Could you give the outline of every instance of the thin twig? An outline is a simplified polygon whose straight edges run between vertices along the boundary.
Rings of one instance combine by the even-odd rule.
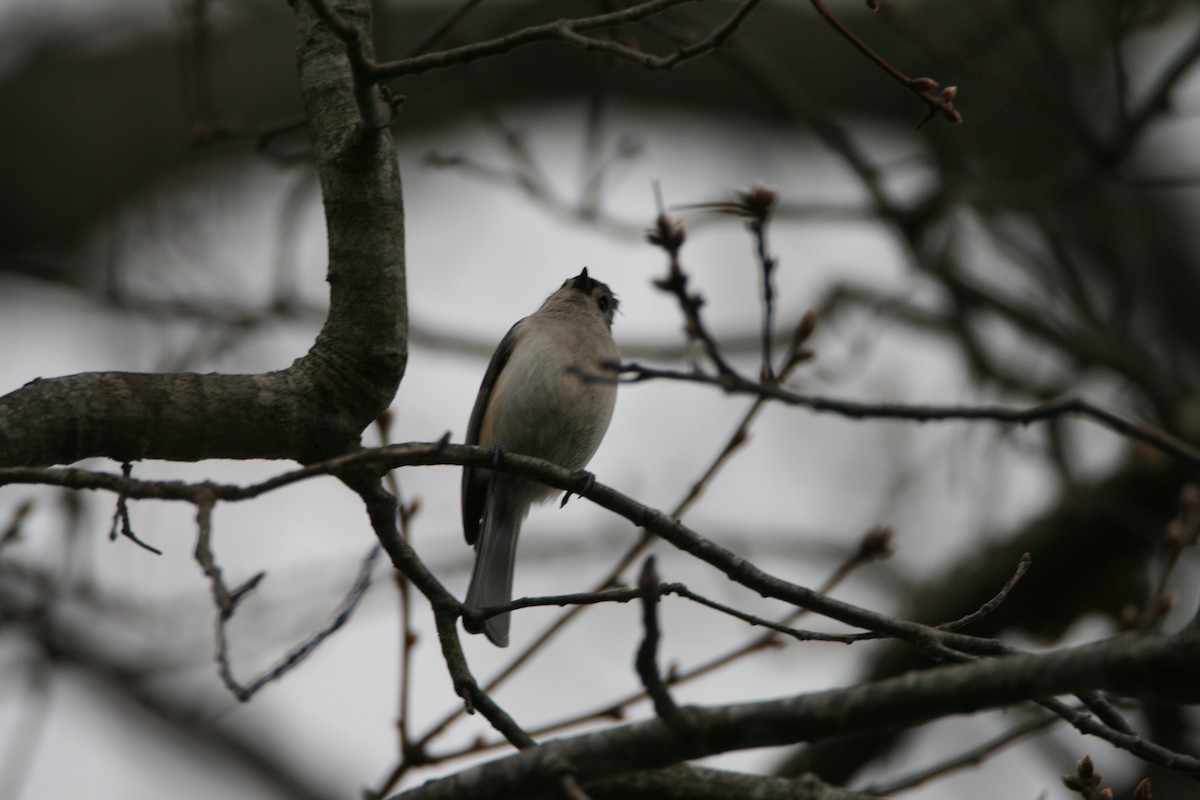
[[[976,655],[998,655],[1016,652],[1001,643],[897,619],[846,603],[774,576],[685,526],[681,521],[637,501],[576,470],[568,470],[541,459],[475,446],[450,444],[445,441],[390,446],[354,451],[250,486],[140,481],[75,469],[0,468],[0,482],[45,482],[126,491],[132,496],[150,496],[196,503],[203,519],[217,497],[228,500],[249,499],[300,480],[331,473],[346,481],[359,472],[419,464],[452,464],[489,469],[519,475],[586,498],[642,527],[679,549],[692,554],[753,591],[807,608],[855,627],[895,636],[937,654],[955,650]],[[423,594],[443,590],[440,584],[420,565]],[[418,570],[419,560],[404,564],[406,569]],[[392,546],[403,554],[411,552],[408,547]],[[454,612],[462,613],[461,604],[454,600]],[[202,540],[208,526],[201,525]]]
[[[162,555],[162,551],[138,538],[133,530],[129,514],[127,499],[125,495],[118,493],[108,539],[114,542],[120,534],[140,547],[157,555]],[[122,465],[122,476],[128,479],[132,476],[132,464],[125,461]]]
[[[757,183],[749,189],[738,192],[736,201],[690,204],[674,207],[685,209],[703,209],[744,218],[755,239],[755,255],[760,271],[760,281],[763,310],[760,335],[762,355],[759,380],[765,383],[775,383],[775,369],[772,355],[774,303],[773,275],[777,265],[777,259],[769,253],[767,241],[767,229],[779,200],[777,191]],[[659,229],[653,232],[653,243],[662,238],[663,217],[660,208]],[[678,247],[673,250],[666,251],[671,255],[672,273],[678,266]],[[659,288],[669,288],[660,283]],[[686,287],[686,278],[681,283]]]
[[[370,585],[370,575],[381,551],[380,546],[374,545],[362,563],[357,576],[349,591],[327,624],[309,636],[306,640],[295,647],[273,665],[250,682],[245,688],[245,697],[238,697],[243,700],[249,699],[266,685],[277,680],[294,668],[315,651],[317,647],[346,623],[360,603]]]
[[[840,635],[801,631],[789,625],[809,612],[799,607],[777,622],[755,619],[746,621],[769,628],[768,632],[759,635],[732,650],[684,670],[673,669],[668,678],[669,686],[678,686],[711,673],[761,650],[778,645],[780,633],[801,640],[831,641],[845,643],[859,639],[879,637],[873,633]],[[858,567],[875,560],[890,556],[891,530],[884,528],[872,528],[862,538],[856,551],[832,573],[817,590],[824,595],[830,592]],[[626,708],[647,698],[645,691],[637,691],[597,708],[534,729],[530,735],[542,737],[561,732],[591,721],[623,718]],[[502,746],[504,741],[493,741],[431,756],[432,761],[440,762]],[[663,591],[683,595],[680,584],[664,584]],[[622,590],[621,595],[631,600],[636,598],[638,589]],[[719,610],[726,610],[711,601],[700,601]],[[729,609],[733,616],[744,617],[744,613]]]
[[[480,4],[483,0],[465,0],[458,7],[450,12],[442,22],[435,26],[422,37],[409,53],[410,57],[422,55],[439,42],[473,10]]]
[[[1015,652],[998,642],[909,623],[835,600],[810,589],[774,577],[689,528],[680,521],[639,502],[576,470],[571,471],[537,458],[475,446],[451,444],[443,441],[389,446],[355,451],[246,487],[142,481],[124,482],[114,476],[75,469],[0,468],[0,482],[41,482],[116,489],[122,484],[131,496],[148,496],[202,503],[205,496],[244,500],[316,475],[332,473],[343,479],[364,467],[391,469],[419,464],[450,464],[495,470],[520,475],[588,499],[646,529],[677,548],[694,555],[753,591],[802,606],[855,627],[887,633],[922,647],[951,648],[979,655],[997,655]],[[424,592],[440,585],[423,571]]]
[[[369,583],[370,573],[379,554],[379,545],[374,546],[360,568],[359,574],[345,599],[328,624],[290,651],[248,684],[244,685],[235,677],[232,667],[226,626],[242,600],[257,587],[267,573],[261,571],[236,588],[230,589],[226,586],[222,571],[216,561],[211,542],[212,532],[212,513],[217,497],[211,484],[201,484],[194,500],[197,511],[197,539],[195,549],[195,558],[208,578],[217,613],[215,619],[216,657],[220,679],[239,702],[246,702],[265,686],[281,677],[302,662],[325,640],[343,626],[350,617],[364,595]]]
[[[375,468],[349,468],[338,474],[342,481],[363,499],[373,531],[397,569],[401,570],[430,603],[444,661],[455,691],[462,699],[467,712],[480,712],[495,729],[517,748],[531,747],[536,743],[506,711],[495,702],[487,691],[481,689],[470,670],[459,637],[457,621],[463,614],[463,606],[426,567],[409,545],[398,533],[395,498],[383,486]],[[436,445],[438,451],[451,447],[444,439]]]
[[[575,27],[567,27],[562,34],[562,40],[579,46],[584,50],[600,52],[629,60],[647,69],[654,70],[671,69],[723,46],[761,0],[742,0],[737,9],[723,22],[706,35],[671,52],[663,55],[654,55],[627,45],[615,38],[602,38],[583,36]]]
[[[589,36],[590,32],[642,21],[676,6],[693,3],[699,0],[649,0],[612,12],[530,26],[506,35],[434,53],[423,53],[395,61],[378,63],[368,52],[360,31],[334,10],[326,0],[308,0],[317,14],[346,44],[347,52],[360,89],[367,89],[384,80],[467,64],[483,59],[506,54],[529,45],[555,41],[633,61],[646,69],[659,70],[670,69],[721,47],[729,40],[761,0],[742,0],[734,11],[706,34],[665,54],[657,55],[632,47],[614,39]],[[468,3],[417,47],[423,50],[459,21],[472,4]]]
[[[1032,562],[1031,553],[1024,553],[1021,558],[1014,573],[1004,585],[998,593],[973,612],[953,621],[942,624],[938,627],[947,630],[958,630],[980,620],[993,612],[1005,601],[1012,590],[1028,570]]]
[[[861,402],[800,393],[751,381],[738,375],[715,377],[697,373],[647,367],[634,363],[622,365],[623,382],[634,383],[655,379],[665,379],[717,386],[728,393],[763,396],[790,405],[804,407],[817,412],[831,413],[854,419],[892,419],[918,422],[983,421],[1023,425],[1071,416],[1082,417],[1127,438],[1147,444],[1191,466],[1200,467],[1200,450],[1172,434],[1147,423],[1135,420],[1080,398],[1071,397],[1027,407],[992,405],[925,405]]]
[[[660,635],[658,620],[658,606],[660,595],[658,591],[659,580],[655,568],[655,558],[649,555],[645,560],[638,585],[642,607],[643,639],[636,656],[635,666],[646,693],[650,697],[657,715],[678,735],[686,735],[688,728],[687,721],[663,682],[659,671],[657,654]]]
[[[424,748],[413,741],[411,727],[411,696],[414,676],[412,659],[419,636],[412,624],[411,584],[406,574],[398,569],[393,571],[393,578],[397,591],[400,620],[400,651],[397,723],[400,759],[375,789],[365,791],[367,798],[382,798],[390,792],[409,768],[425,763],[426,755]],[[384,476],[389,489],[396,499],[396,517],[399,535],[409,545],[412,540],[412,520],[420,507],[418,499],[406,504],[395,471],[390,471]],[[390,439],[390,428],[393,417],[390,411],[386,411],[374,421],[381,441],[387,443]]]
[[[1131,753],[1144,761],[1178,771],[1194,780],[1200,780],[1200,758],[1176,752],[1134,734],[1118,731],[1104,724],[1094,716],[1057,700],[1039,700],[1039,704],[1055,713],[1082,733],[1100,738],[1121,749]]]
[[[555,41],[633,61],[646,69],[661,70],[670,69],[719,48],[727,42],[761,0],[743,0],[733,12],[707,34],[669,53],[657,55],[634,48],[614,39],[603,39],[586,35],[591,32],[638,22],[677,6],[693,3],[698,0],[650,0],[615,11],[574,19],[563,19],[526,28],[503,36],[450,49],[385,63],[372,64],[365,74],[373,82],[465,64],[491,57],[506,54],[530,45]]]
[[[402,752],[407,752],[411,747],[410,714],[413,673],[412,665],[413,653],[418,640],[418,635],[412,624],[412,605],[410,585],[404,574],[396,570],[395,577],[401,609],[400,631],[401,639],[400,667],[401,673],[398,714],[398,723],[400,731]],[[412,528],[411,521],[418,508],[416,502],[406,505],[398,494],[398,512],[401,534],[407,543],[412,541]]]
[[[920,128],[939,113],[947,120],[956,124],[962,122],[962,115],[954,106],[953,101],[958,89],[954,86],[946,87],[935,93],[939,83],[927,77],[911,78],[895,67],[851,31],[827,8],[822,0],[809,0],[816,12],[842,36],[890,76],[929,107],[928,115],[915,127]]]
[[[647,232],[647,240],[664,251],[668,255],[667,273],[664,277],[654,280],[654,286],[674,296],[686,321],[686,332],[689,340],[700,344],[720,376],[736,377],[736,372],[726,361],[716,340],[707,329],[700,311],[705,301],[701,295],[688,290],[689,277],[682,268],[679,258],[680,251],[686,238],[686,231],[683,223],[673,219],[662,207],[661,197],[658,201],[660,209],[654,228]]]
[[[233,675],[230,663],[225,623],[231,618],[236,607],[237,600],[226,588],[220,568],[217,564],[211,546],[212,524],[212,512],[216,501],[213,492],[201,492],[196,501],[197,537],[194,556],[210,583],[210,588],[217,611],[214,626],[216,657],[219,675],[223,683],[240,702],[246,700],[245,689]]]
[[[304,478],[332,471],[363,495],[374,529],[397,567],[403,569],[432,604],[445,659],[456,689],[471,708],[482,710],[494,727],[520,748],[533,742],[472,680],[458,640],[456,622],[463,612],[462,605],[437,581],[396,532],[394,498],[378,485],[378,469],[417,463],[449,463],[512,472],[589,499],[702,560],[762,596],[783,600],[859,628],[893,636],[919,648],[937,661],[958,663],[984,656],[1019,655],[1021,650],[994,640],[965,635],[891,617],[835,599],[771,575],[673,519],[586,476],[534,458],[510,453],[497,454],[487,448],[440,443],[399,445],[357,451],[248,487],[140,481],[75,469],[0,469],[0,482],[36,476],[47,482],[68,477],[78,486],[94,479],[93,488],[108,488],[135,496],[149,495],[189,501],[197,505],[199,530],[197,556],[213,583],[214,596],[223,615],[232,608],[238,593],[225,592],[207,542],[211,534],[211,511],[217,497],[248,498]],[[1058,701],[1042,700],[1041,704],[1063,716],[1081,731],[1102,737],[1152,763],[1200,775],[1200,761],[1109,726],[1090,714],[1079,714]],[[219,643],[218,660],[227,668],[227,655]],[[223,625],[217,624],[218,642],[224,639]]]
[[[760,396],[754,400],[723,447],[716,455],[700,478],[695,481],[685,496],[672,511],[673,516],[681,518],[696,500],[700,497],[719,471],[738,449],[744,446],[749,439],[751,426],[768,402],[766,397]],[[786,358],[779,371],[778,381],[786,380],[797,366],[813,355],[803,347],[816,328],[816,316],[810,309],[802,318],[795,329]]]
[[[586,606],[581,604],[569,608],[554,620],[484,685],[483,691],[492,692],[521,668],[567,625],[583,611]],[[596,591],[602,591],[617,584],[621,576],[655,538],[650,532],[644,531],[637,541],[620,557],[615,565],[596,585]],[[414,746],[424,748],[463,714],[460,707],[449,713],[429,728]]]
[[[681,583],[661,583],[654,588],[658,595],[674,595],[740,620],[754,627],[764,627],[799,641],[817,641],[847,644],[881,637],[877,634],[870,632],[851,634],[836,634],[798,629],[740,610],[698,594]],[[641,599],[647,590],[640,586],[636,588],[621,588],[555,595],[522,597],[503,604],[498,604],[476,612],[480,621],[521,609],[549,607],[585,606],[609,603],[626,603]],[[944,625],[939,627],[949,629]]]
[[[777,259],[770,254],[767,242],[767,230],[772,210],[778,199],[776,194],[762,187],[754,187],[759,191],[751,190],[755,196],[765,196],[769,198],[761,207],[760,214],[750,221],[750,227],[755,236],[756,246],[756,254],[760,269],[763,308],[762,321],[762,364],[760,370],[760,380],[767,384],[775,381],[775,370],[772,354],[774,311],[774,274],[778,264]],[[758,208],[760,204],[751,204],[747,199],[746,206]]]
[[[857,790],[863,794],[889,797],[966,767],[977,765],[1006,747],[1058,723],[1060,718],[1052,714],[1043,713],[1011,728],[996,736],[962,752],[926,767],[886,782],[874,783]]]

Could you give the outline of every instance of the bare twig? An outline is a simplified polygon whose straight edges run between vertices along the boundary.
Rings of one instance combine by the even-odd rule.
[[[636,669],[644,687],[654,706],[656,714],[678,735],[687,735],[688,725],[682,712],[675,703],[661,677],[658,666],[657,653],[660,636],[657,611],[660,595],[658,591],[659,580],[655,568],[654,556],[647,556],[639,580],[639,593],[642,604],[643,638],[635,660]]]
[[[371,573],[380,553],[380,548],[377,544],[370,551],[362,563],[358,575],[344,599],[327,624],[315,632],[306,640],[294,648],[274,665],[250,682],[245,689],[245,699],[249,699],[266,685],[278,679],[297,666],[325,640],[344,625],[356,609],[369,587]]]
[[[462,605],[427,568],[400,534],[397,525],[396,501],[379,480],[377,466],[364,469],[351,455],[340,459],[350,459],[351,466],[339,472],[340,479],[363,499],[373,531],[392,562],[430,602],[444,661],[455,690],[469,713],[480,712],[494,728],[517,748],[527,748],[534,744],[533,740],[508,713],[493,700],[486,690],[481,689],[470,670],[459,637],[457,623],[464,610]],[[444,440],[435,445],[436,450],[448,452],[455,448]],[[489,451],[488,461],[495,461],[494,454]]]
[[[159,482],[136,480],[78,469],[0,468],[0,483],[31,482],[125,491],[131,496],[183,500],[197,504],[202,525],[198,557],[208,574],[218,571],[207,548],[208,527],[206,519],[215,500],[245,500],[322,474],[336,474],[345,481],[363,467],[391,469],[418,464],[452,464],[490,469],[531,478],[552,487],[584,497],[646,529],[681,550],[690,553],[758,593],[800,606],[855,627],[892,635],[936,653],[962,652],[977,655],[1001,655],[1016,651],[998,642],[902,621],[845,603],[773,576],[688,528],[681,521],[643,504],[577,471],[566,470],[542,459],[480,447],[437,442],[367,448],[316,463],[246,487],[207,483],[194,485],[170,481]],[[422,593],[445,591],[422,566]],[[216,585],[223,590],[217,604],[223,609],[231,605],[222,584]],[[415,555],[413,563],[405,563],[405,569],[417,570]],[[461,604],[454,601],[454,611],[461,614]],[[412,550],[391,545],[407,554]]]
[[[581,603],[566,610],[553,621],[519,652],[498,672],[487,681],[483,688],[485,692],[492,692],[519,670],[565,627],[583,611],[586,605]],[[627,569],[654,539],[652,534],[646,532],[620,557],[612,569],[597,583],[595,591],[600,592],[615,585]],[[447,714],[427,729],[425,734],[413,744],[418,752],[423,752],[428,745],[462,715],[463,709],[459,708]],[[412,765],[400,763],[394,772],[396,781]]]
[[[246,592],[230,593],[225,585],[221,570],[217,564],[211,547],[212,513],[216,500],[211,492],[201,492],[196,500],[197,538],[194,555],[210,583],[210,587],[217,613],[214,625],[216,656],[220,679],[239,701],[246,701],[245,689],[233,675],[229,661],[228,646],[225,623],[233,614],[239,598],[244,596]],[[258,584],[256,579],[250,583]]]
[[[115,541],[120,534],[140,547],[157,555],[162,555],[162,551],[138,538],[132,528],[128,508],[127,499],[124,494],[118,494],[108,540]],[[125,478],[130,478],[132,471],[132,465],[127,462],[122,464],[122,473]]]
[[[212,507],[217,499],[246,499],[319,474],[336,473],[363,495],[374,527],[390,557],[431,601],[446,662],[457,690],[470,707],[483,711],[491,723],[518,747],[528,747],[532,740],[475,683],[466,665],[457,636],[456,622],[463,608],[428,571],[396,532],[394,499],[378,485],[377,470],[419,463],[460,464],[517,474],[586,497],[725,573],[730,579],[766,597],[780,599],[858,628],[900,638],[938,660],[952,662],[1002,655],[1021,658],[1019,649],[997,642],[898,619],[837,600],[773,576],[685,527],[682,523],[617,492],[587,476],[532,458],[511,453],[498,454],[486,448],[441,443],[389,446],[347,454],[247,487],[143,481],[75,469],[0,469],[0,482],[59,482],[124,491],[131,497],[150,496],[185,500],[197,505],[200,534],[196,553],[211,581],[220,613],[231,613],[239,593],[226,591],[208,547]],[[1092,715],[1079,713],[1055,699],[1039,701],[1083,732],[1099,736],[1153,763],[1200,775],[1200,761],[1109,726]],[[224,628],[218,623],[218,660],[228,669],[223,646]]]
[[[705,303],[701,294],[688,291],[689,277],[682,268],[679,258],[679,254],[686,237],[684,224],[671,218],[666,211],[661,209],[661,197],[659,201],[660,210],[654,228],[647,232],[647,241],[664,250],[668,257],[667,272],[665,276],[654,281],[654,286],[675,297],[686,320],[686,332],[689,340],[700,344],[720,376],[734,378],[737,374],[725,359],[716,340],[709,332],[703,320],[700,310]]]
[[[806,609],[796,609],[779,621],[771,622],[722,605],[690,592],[681,584],[663,584],[662,591],[684,597],[770,630],[733,649],[687,669],[673,669],[668,677],[669,686],[678,686],[718,670],[752,654],[778,645],[780,634],[802,641],[826,641],[844,643],[879,637],[873,633],[839,635],[799,630],[789,625],[807,613]],[[863,536],[856,551],[830,575],[817,591],[823,594],[830,592],[859,566],[890,555],[889,543],[892,531],[884,528],[873,528]],[[626,708],[647,698],[645,691],[637,691],[593,710],[582,712],[535,729],[531,735],[546,736],[561,732],[591,721],[623,718]],[[601,592],[579,597],[581,601],[590,598],[598,601],[612,599],[622,603],[638,598],[639,588]],[[438,762],[501,746],[504,742],[496,741],[442,753],[431,758]],[[523,602],[534,601],[540,598],[526,598]],[[561,598],[543,598],[548,602]]]
[[[911,92],[928,107],[928,113],[915,127],[919,129],[939,114],[948,121],[957,124],[962,122],[962,115],[954,106],[953,102],[958,88],[950,85],[937,92],[938,83],[929,77],[912,78],[900,71],[852,32],[827,8],[822,0],[809,0],[817,13],[841,35],[891,77]]]
[[[1016,585],[1027,571],[1033,561],[1030,553],[1025,553],[1019,562],[1015,572],[1000,590],[1000,591],[975,611],[956,620],[938,626],[947,630],[958,630],[980,620],[995,611],[1005,600]]]
[[[623,381],[633,383],[654,379],[666,379],[718,386],[728,393],[764,396],[790,405],[804,407],[817,412],[831,413],[855,419],[891,419],[921,422],[964,421],[990,421],[999,423],[1024,425],[1072,416],[1087,419],[1127,438],[1147,444],[1184,463],[1200,468],[1200,451],[1185,441],[1148,423],[1135,420],[1080,398],[1066,398],[1028,407],[1017,407],[994,405],[915,405],[892,403],[868,403],[800,393],[751,381],[735,374],[718,378],[696,373],[653,368],[631,363],[622,366]]]
[[[848,634],[833,634],[796,629],[779,622],[774,622],[718,602],[690,590],[683,583],[662,583],[655,588],[659,595],[673,595],[689,600],[757,627],[763,627],[800,641],[818,641],[842,643],[849,643],[880,637],[872,633]],[[615,588],[611,589],[557,595],[525,597],[474,612],[483,620],[519,609],[558,606],[583,606],[607,603],[626,603],[640,599],[645,592],[645,588]]]
[[[351,589],[329,623],[286,654],[273,665],[244,686],[234,675],[231,663],[226,625],[232,617],[241,601],[259,584],[267,573],[261,571],[238,587],[230,590],[225,584],[222,571],[216,562],[211,543],[212,529],[212,512],[216,502],[216,494],[208,483],[196,487],[198,491],[194,499],[197,509],[197,540],[195,550],[195,558],[208,578],[217,612],[215,621],[216,655],[221,681],[240,702],[246,702],[265,686],[281,677],[299,664],[325,640],[343,626],[350,617],[364,595],[369,583],[370,573],[379,554],[379,547],[375,546],[367,556]]]
[[[419,635],[412,624],[412,611],[411,584],[406,574],[400,570],[393,570],[394,583],[397,589],[400,617],[400,652],[397,724],[400,759],[376,788],[365,792],[367,798],[381,798],[392,790],[407,768],[425,763],[427,758],[425,748],[413,741],[410,713],[414,674],[412,660]],[[396,511],[399,536],[407,543],[412,542],[412,520],[421,506],[418,500],[405,504],[396,473],[390,470],[385,477],[389,489],[396,499]],[[387,443],[390,439],[390,428],[393,417],[390,411],[386,411],[375,420],[381,441]]]
[[[776,379],[772,353],[774,310],[774,274],[778,264],[777,259],[770,254],[767,242],[767,230],[773,210],[778,201],[777,193],[762,186],[755,186],[739,195],[745,207],[753,214],[748,224],[755,237],[756,255],[760,270],[763,308],[762,321],[762,364],[760,370],[760,380],[768,384]]]
[[[379,63],[370,55],[360,31],[334,10],[327,0],[308,0],[318,15],[344,41],[357,80],[362,88],[368,88],[384,80],[467,64],[483,59],[506,54],[523,47],[538,43],[559,42],[633,61],[646,69],[659,70],[670,69],[724,46],[761,0],[742,0],[733,12],[704,35],[666,54],[656,55],[627,45],[615,39],[591,37],[589,33],[641,21],[677,6],[693,3],[698,0],[648,0],[611,12],[535,25],[495,38],[433,53],[423,53],[391,62]],[[467,3],[418,46],[418,51],[428,47],[461,19],[473,4]]]
[[[750,428],[768,401],[766,397],[760,396],[754,400],[723,447],[716,455],[700,478],[695,481],[685,496],[671,513],[680,518],[700,496],[732,455],[748,442],[750,435]],[[811,310],[802,317],[793,334],[787,355],[777,377],[779,381],[786,380],[796,366],[810,358],[812,354],[804,346],[816,327],[816,316]]]
[[[632,61],[647,69],[659,70],[670,69],[721,47],[736,31],[758,4],[760,0],[743,0],[732,13],[703,36],[667,54],[657,55],[631,47],[613,39],[603,39],[587,35],[592,32],[641,21],[674,7],[691,3],[697,0],[649,0],[619,10],[587,17],[560,20],[526,28],[500,37],[447,50],[374,65],[366,73],[373,82],[460,65],[503,54],[537,43],[558,42]]]
[[[776,258],[770,254],[767,242],[767,229],[779,199],[777,192],[758,183],[746,190],[739,191],[735,201],[692,204],[675,207],[685,209],[698,208],[732,215],[745,219],[755,239],[755,254],[760,270],[760,281],[763,309],[760,335],[762,354],[760,373],[760,382],[775,383],[775,368],[771,351],[773,340],[774,292],[773,277],[777,264]],[[655,243],[662,238],[662,216],[660,211],[659,229],[653,233]],[[678,263],[677,252],[668,251],[672,258],[672,272]],[[668,288],[660,283],[660,288]]]
[[[424,156],[424,162],[432,167],[457,169],[478,179],[507,186],[522,193],[532,202],[558,217],[573,222],[583,221],[622,238],[637,239],[644,227],[634,221],[601,212],[599,192],[607,173],[619,160],[628,159],[637,153],[639,145],[631,136],[621,137],[609,155],[601,158],[596,151],[600,145],[598,131],[598,103],[595,99],[589,105],[586,140],[584,149],[585,171],[578,196],[572,197],[558,191],[530,148],[523,133],[512,128],[486,98],[480,98],[481,113],[489,131],[496,133],[508,163],[504,165],[492,165],[463,154],[432,152]],[[488,343],[484,357],[490,356],[492,344]]]
[[[425,53],[439,42],[471,12],[480,4],[482,0],[464,0],[461,4],[450,12],[440,23],[426,33],[410,51],[410,57],[421,55]]]
[[[1059,718],[1051,714],[1042,713],[998,735],[964,751],[929,766],[885,782],[878,782],[859,789],[863,794],[888,797],[910,789],[963,768],[976,765],[1003,749],[1059,722]]]

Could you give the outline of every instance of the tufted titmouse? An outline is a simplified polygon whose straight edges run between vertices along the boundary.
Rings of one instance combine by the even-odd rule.
[[[500,447],[513,452],[545,459],[568,469],[582,469],[594,455],[608,427],[616,400],[616,382],[593,379],[612,373],[620,357],[610,331],[618,301],[606,285],[590,278],[585,267],[579,276],[567,280],[535,313],[517,322],[500,342],[485,372],[468,425],[466,443]],[[531,504],[549,499],[557,490],[523,478],[494,471],[464,468],[462,480],[462,515],[466,541],[476,547],[476,560],[465,603],[471,610],[510,602],[517,537]],[[497,647],[508,645],[509,614],[490,617],[482,630]]]

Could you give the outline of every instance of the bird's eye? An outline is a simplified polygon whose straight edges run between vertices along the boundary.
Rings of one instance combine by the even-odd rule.
[[[605,313],[609,311],[611,303],[611,298],[607,295],[600,295],[597,299],[597,304],[600,310]]]

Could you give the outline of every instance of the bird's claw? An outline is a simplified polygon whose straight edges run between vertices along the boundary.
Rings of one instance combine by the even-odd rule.
[[[581,469],[579,471],[580,477],[584,482],[584,492],[590,491],[596,482],[595,475],[589,471]],[[572,495],[577,493],[567,490],[564,494],[560,504],[560,508],[564,507]]]

